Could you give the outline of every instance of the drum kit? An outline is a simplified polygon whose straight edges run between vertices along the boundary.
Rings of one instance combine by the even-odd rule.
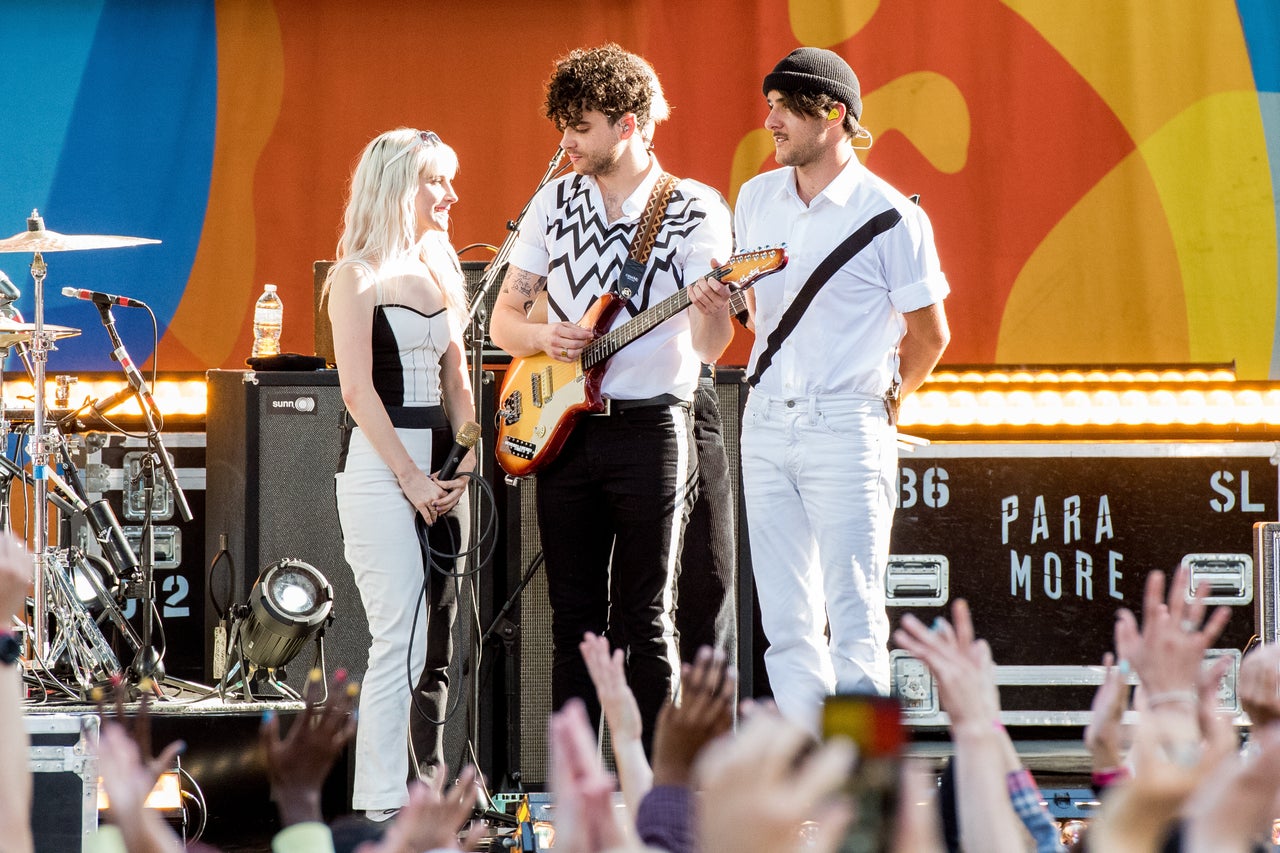
[[[26,323],[11,305],[20,293],[0,272],[0,351],[17,350],[32,381],[34,394],[29,443],[30,472],[0,452],[0,480],[18,479],[31,487],[34,582],[29,625],[24,626],[29,653],[26,668],[29,679],[73,699],[86,699],[94,688],[126,674],[135,686],[148,679],[155,683],[164,677],[162,658],[151,645],[153,611],[152,550],[145,536],[137,559],[105,499],[91,502],[78,477],[63,432],[68,422],[53,420],[45,404],[46,363],[54,341],[81,334],[79,329],[44,324],[45,253],[102,249],[158,244],[158,240],[125,236],[64,234],[47,229],[37,210],[32,212],[25,231],[0,240],[0,253],[32,254],[30,269],[34,287],[34,322]],[[124,368],[130,387],[111,399],[119,401],[136,394],[147,424],[150,453],[143,465],[147,486],[153,486],[156,465],[163,471],[185,520],[191,517],[159,435],[149,391],[115,331],[108,304],[97,305],[115,347],[112,356]],[[49,504],[67,511],[83,513],[106,559],[70,548],[52,547],[49,538]],[[136,632],[122,613],[119,582],[141,590],[142,633]],[[124,668],[100,625],[109,618],[135,657]],[[0,435],[11,435],[0,378]],[[0,518],[7,528],[7,497]]]

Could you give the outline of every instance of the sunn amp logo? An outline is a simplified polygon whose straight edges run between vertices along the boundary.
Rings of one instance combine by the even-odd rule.
[[[272,399],[270,403],[272,409],[276,411],[292,411],[300,413],[311,413],[315,411],[317,404],[315,396],[303,395],[293,398]]]

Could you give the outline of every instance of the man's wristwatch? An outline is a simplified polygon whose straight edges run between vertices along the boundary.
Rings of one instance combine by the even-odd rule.
[[[12,665],[18,661],[21,656],[22,650],[22,645],[18,638],[14,633],[8,632],[0,633],[0,664],[8,665]]]

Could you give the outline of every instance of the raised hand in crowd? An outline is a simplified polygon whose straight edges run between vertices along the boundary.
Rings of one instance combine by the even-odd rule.
[[[1243,853],[1256,849],[1255,844],[1269,841],[1280,785],[1280,723],[1272,722],[1263,727],[1254,727],[1249,749],[1242,755],[1226,752],[1216,770],[1199,785],[1188,808],[1182,831],[1183,849]]]
[[[737,684],[736,670],[728,663],[723,652],[704,646],[698,650],[693,664],[683,664],[678,702],[669,702],[659,711],[654,738],[653,788],[641,803],[635,819],[637,832],[643,841],[671,853],[690,853],[697,849],[693,823],[693,792],[690,787],[694,763],[707,744],[731,729]]]
[[[1219,711],[1219,684],[1232,663],[1225,656],[1202,669],[1197,685],[1199,698],[1198,715],[1204,738],[1202,763],[1206,765],[1205,777],[1183,807],[1183,836],[1186,849],[1246,850],[1269,833],[1280,786],[1280,725],[1273,721],[1253,722],[1251,742],[1243,755],[1236,749],[1237,739],[1228,715]],[[1248,665],[1251,679],[1263,680],[1257,671],[1259,663]],[[1241,664],[1242,675],[1253,652]],[[1256,683],[1249,690],[1256,697]],[[1263,665],[1271,662],[1263,656]]]
[[[1121,661],[1127,661],[1137,674],[1150,706],[1155,710],[1166,704],[1194,705],[1198,701],[1195,689],[1200,676],[1205,653],[1219,637],[1230,616],[1229,608],[1220,605],[1206,620],[1203,600],[1206,590],[1203,586],[1189,602],[1185,593],[1189,588],[1189,568],[1182,566],[1176,572],[1166,594],[1164,573],[1157,570],[1149,573],[1144,590],[1143,615],[1141,628],[1131,610],[1122,608],[1118,613],[1115,634],[1116,653]]]
[[[1126,660],[1117,666],[1114,653],[1106,652],[1103,661],[1105,672],[1103,681],[1096,692],[1091,707],[1090,720],[1084,731],[1084,742],[1091,759],[1091,769],[1095,787],[1101,789],[1128,774],[1123,769],[1125,748],[1123,720],[1131,691],[1128,683],[1129,665]]]
[[[708,745],[695,764],[695,781],[702,794],[697,803],[697,834],[700,850],[709,853],[786,853],[790,851],[836,851],[851,816],[851,804],[841,788],[854,764],[855,750],[850,741],[840,737],[815,747],[811,735],[763,706],[757,706],[733,737],[720,738]],[[804,822],[815,821],[813,836],[803,840],[801,833]]]
[[[999,696],[989,644],[975,637],[968,604],[961,598],[952,605],[953,625],[939,616],[929,628],[910,613],[903,616],[893,642],[928,666],[938,686],[940,704],[949,716],[954,752],[957,813],[962,848],[970,850],[1009,851],[1025,849],[1022,823],[1009,798],[1007,775],[1017,769],[1017,756],[1000,722]]]
[[[5,828],[0,844],[0,850],[26,853],[34,848],[30,820],[32,801],[32,783],[29,759],[29,742],[23,722],[20,661],[9,664],[0,663],[0,826]],[[19,539],[7,533],[0,535],[0,633],[8,634],[13,628],[15,617],[21,617],[33,572],[32,559]]]
[[[464,837],[459,841],[460,830],[470,821],[480,793],[475,768],[468,766],[461,771],[455,783],[446,787],[443,781],[449,776],[447,766],[441,765],[441,771],[429,784],[416,780],[410,784],[408,802],[395,817],[380,841],[366,843],[357,848],[357,853],[412,853],[474,850],[487,831],[485,825],[480,821],[470,827]]]
[[[556,804],[556,851],[563,849],[569,853],[601,853],[605,851],[630,851],[641,849],[629,821],[623,820],[613,804],[614,780],[601,764],[593,731],[581,700],[571,699],[558,711],[552,714],[549,723],[550,776]]]
[[[115,689],[115,718],[102,717],[99,739],[99,763],[102,780],[109,801],[111,822],[119,832],[125,848],[132,853],[157,853],[183,850],[182,843],[155,810],[145,808],[145,801],[163,772],[173,767],[176,756],[186,747],[182,740],[171,743],[152,759],[150,717],[148,709],[149,685],[141,684],[141,703],[130,730],[123,710],[127,687],[118,680]]]
[[[265,712],[260,732],[260,740],[271,790],[271,798],[276,804],[283,828],[309,822],[322,823],[321,791],[335,761],[355,733],[356,723],[353,712],[360,685],[348,681],[345,670],[338,669],[332,678],[327,700],[323,706],[319,704],[325,693],[322,672],[317,668],[311,672],[304,690],[305,707],[285,736],[281,737],[278,717],[271,711]]]
[[[727,660],[723,651],[705,646],[698,650],[694,663],[682,665],[679,703],[668,702],[660,712],[657,721],[654,740],[653,780],[655,785],[689,786],[694,762],[707,743],[732,729],[737,683],[737,671]]]
[[[1243,658],[1237,680],[1237,692],[1242,708],[1248,715],[1255,732],[1270,723],[1280,720],[1280,643],[1257,646]]]
[[[1157,850],[1183,810],[1192,815],[1212,810],[1217,774],[1231,772],[1229,759],[1234,749],[1234,735],[1229,721],[1215,712],[1219,682],[1230,662],[1225,658],[1205,667],[1204,654],[1221,633],[1229,613],[1220,607],[1206,621],[1202,593],[1187,602],[1189,571],[1181,567],[1166,591],[1164,572],[1151,571],[1145,583],[1142,626],[1130,610],[1119,611],[1115,628],[1116,653],[1122,663],[1129,662],[1141,681],[1134,703],[1139,713],[1131,755],[1134,778],[1108,787],[1101,815],[1087,831],[1090,851]]]
[[[609,640],[588,631],[579,646],[607,722],[620,786],[624,801],[632,815],[636,813],[642,800],[653,784],[653,774],[643,748],[641,715],[633,693],[627,683],[624,652],[620,649],[611,651]]]
[[[1206,739],[1202,735],[1198,714],[1198,704],[1172,703],[1167,711],[1156,712],[1145,704],[1143,691],[1139,691],[1135,702],[1139,711],[1139,721],[1135,728],[1131,756],[1134,772],[1131,778],[1108,787],[1099,818],[1092,822],[1087,833],[1087,848],[1093,853],[1112,853],[1159,850],[1179,815],[1197,791],[1205,791],[1217,768],[1232,752],[1233,742],[1229,721],[1215,717]]]

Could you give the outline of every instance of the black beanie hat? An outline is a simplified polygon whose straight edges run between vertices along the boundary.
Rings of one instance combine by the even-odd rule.
[[[802,47],[794,50],[780,61],[764,79],[762,91],[766,94],[773,89],[783,92],[803,92],[829,95],[844,104],[855,119],[860,119],[862,109],[859,81],[850,66],[841,56],[830,50],[810,47]]]

